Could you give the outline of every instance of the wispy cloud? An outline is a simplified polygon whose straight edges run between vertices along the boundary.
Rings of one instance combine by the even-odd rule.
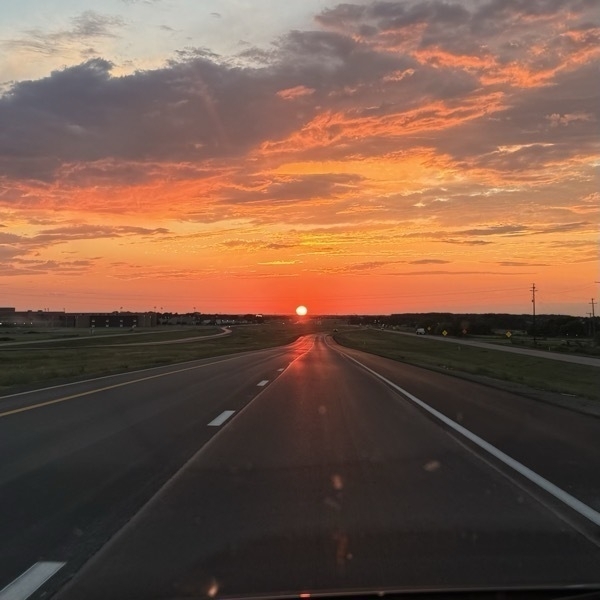
[[[96,38],[116,37],[116,31],[125,25],[124,20],[118,16],[105,15],[94,11],[88,10],[71,19],[71,28],[49,32],[38,29],[27,30],[19,37],[8,39],[0,40],[0,46],[6,51],[24,51],[36,54],[51,55],[59,54],[76,43],[88,44]]]

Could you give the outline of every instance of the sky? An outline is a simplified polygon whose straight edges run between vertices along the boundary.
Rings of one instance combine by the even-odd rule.
[[[323,0],[41,0],[3,3],[0,24],[0,306],[71,311],[153,310],[246,313],[291,313],[302,303],[314,314],[430,312],[532,312],[531,287],[536,283],[536,312],[586,315],[599,295],[600,17],[597,0],[382,0],[339,3]]]

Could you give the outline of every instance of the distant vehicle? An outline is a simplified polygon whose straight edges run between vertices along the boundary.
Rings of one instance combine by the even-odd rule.
[[[416,330],[416,334],[419,335],[425,335],[426,333],[425,329],[423,328],[417,328]]]

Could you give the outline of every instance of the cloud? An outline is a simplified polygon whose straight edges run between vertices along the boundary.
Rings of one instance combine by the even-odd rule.
[[[397,263],[398,261],[367,261],[365,262],[355,263],[334,267],[329,267],[314,269],[313,270],[320,273],[339,274],[351,273],[359,275],[370,275],[374,271],[381,267]]]
[[[443,276],[455,276],[476,275],[510,276],[514,275],[521,276],[519,275],[535,274],[535,272],[525,272],[521,271],[519,272],[497,271],[477,271],[473,270],[467,271],[433,270],[431,271],[412,271],[389,273],[389,275],[406,276],[430,276],[434,275]]]
[[[410,261],[409,265],[410,264],[448,264],[452,261],[443,260],[441,259],[422,259],[418,260]]]
[[[467,240],[447,238],[440,240],[445,243],[462,245],[481,246],[493,244],[493,242],[485,240]]]
[[[596,137],[590,124],[598,121],[598,108],[593,90],[598,24],[586,2],[505,3],[495,0],[482,5],[435,2],[373,2],[369,4],[341,4],[316,16],[323,30],[287,32],[270,48],[268,62],[253,66],[220,57],[206,48],[183,49],[163,67],[118,77],[111,62],[99,57],[55,72],[39,80],[16,82],[0,100],[0,171],[13,179],[61,180],[67,166],[80,173],[91,172],[99,179],[118,175],[94,166],[116,164],[124,179],[148,176],[159,176],[155,166],[162,163],[192,166],[211,160],[296,154],[312,161],[337,154],[340,159],[413,149],[416,135],[428,141],[424,144],[457,160],[457,167],[511,173],[534,170],[578,153],[591,154]],[[119,18],[88,11],[75,18],[69,30],[45,35],[48,47],[56,48],[56,39],[90,39],[112,35],[123,24]],[[544,79],[521,81],[525,73],[544,72]],[[573,87],[590,91],[573,99]],[[520,149],[512,152],[500,152],[499,147]],[[511,28],[511,40],[507,43],[504,32]],[[553,94],[545,89],[552,82]]]
[[[349,191],[357,187],[362,178],[357,175],[332,173],[334,174],[312,174],[300,176],[288,176],[272,177],[267,179],[259,178],[255,181],[246,177],[242,187],[223,188],[220,192],[220,201],[227,204],[248,203],[264,203],[273,204],[295,202],[348,195]]]
[[[64,261],[22,258],[13,256],[10,263],[8,263],[3,267],[2,274],[6,276],[41,275],[45,275],[51,273],[76,276],[89,272],[94,266],[97,261],[90,259],[83,259],[68,261]],[[0,256],[2,256],[2,249],[0,246]]]
[[[496,264],[501,266],[518,267],[545,267],[550,266],[549,263],[535,263],[520,261],[501,261]]]
[[[292,100],[306,96],[310,96],[315,93],[315,89],[306,87],[301,85],[291,88],[280,90],[277,93],[278,96],[286,100]]]
[[[506,225],[497,225],[481,228],[463,230],[459,232],[463,235],[472,236],[511,235],[522,235],[528,232],[528,227],[521,225],[516,225],[508,224]]]
[[[62,53],[75,43],[87,43],[91,40],[101,38],[116,37],[115,30],[123,27],[125,23],[121,17],[101,14],[90,9],[71,19],[72,27],[68,29],[51,32],[44,32],[38,29],[25,31],[22,37],[4,40],[0,41],[0,47],[7,51],[16,51],[47,55],[54,55]]]
[[[36,269],[46,272],[48,267],[43,266],[39,268],[34,265],[49,265],[51,261],[40,261],[36,259],[31,259],[32,253],[62,243],[84,240],[115,239],[126,237],[139,237],[143,239],[147,239],[168,234],[169,230],[165,228],[158,228],[152,229],[134,226],[70,225],[39,230],[35,235],[26,236],[14,233],[0,232],[0,256],[13,259],[13,265],[20,273],[24,268],[28,270]],[[60,269],[64,270],[66,265],[73,267],[79,267],[83,265],[76,261],[66,262],[62,261]],[[94,261],[101,257],[94,257]]]
[[[243,249],[249,252],[253,252],[261,250],[286,250],[297,247],[299,244],[278,242],[269,242],[264,240],[252,239],[249,240],[245,239],[226,239],[218,243],[219,246],[228,249]]]

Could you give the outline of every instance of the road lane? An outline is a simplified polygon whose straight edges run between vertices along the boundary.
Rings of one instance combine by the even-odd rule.
[[[327,343],[340,352],[358,360],[427,403],[434,408],[546,478],[600,512],[600,454],[597,449],[600,436],[600,418],[588,415],[472,382],[337,345],[330,337]]]
[[[147,368],[96,377],[79,381],[19,392],[0,396],[0,419],[6,413],[24,407],[38,405],[48,402],[58,402],[70,396],[96,394],[105,387],[125,385],[147,379],[156,379],[174,374],[178,375],[183,372],[191,372],[203,369],[208,366],[231,363],[231,368],[235,370],[236,361],[261,360],[263,356],[283,355],[289,352],[305,349],[310,340],[302,339],[288,346],[227,355],[187,361],[174,364]]]
[[[274,594],[347,589],[383,589],[600,584],[600,547],[584,537],[550,507],[453,438],[446,430],[381,382],[319,339],[311,351],[301,356],[259,396],[229,420],[218,433],[58,595],[58,600],[81,598],[163,598],[212,595]],[[593,460],[584,445],[578,461]],[[499,418],[496,428],[509,437]]]
[[[312,346],[312,340],[306,339],[286,347],[115,376],[1,398],[0,405],[0,464],[0,589],[41,559],[64,561],[75,570],[137,511],[150,496],[216,432],[208,424],[225,410],[239,410],[261,391],[255,385],[262,379],[274,379],[282,373],[277,370],[285,367]],[[58,576],[66,577],[69,571],[64,568]],[[10,412],[23,408],[30,409],[23,412]]]

